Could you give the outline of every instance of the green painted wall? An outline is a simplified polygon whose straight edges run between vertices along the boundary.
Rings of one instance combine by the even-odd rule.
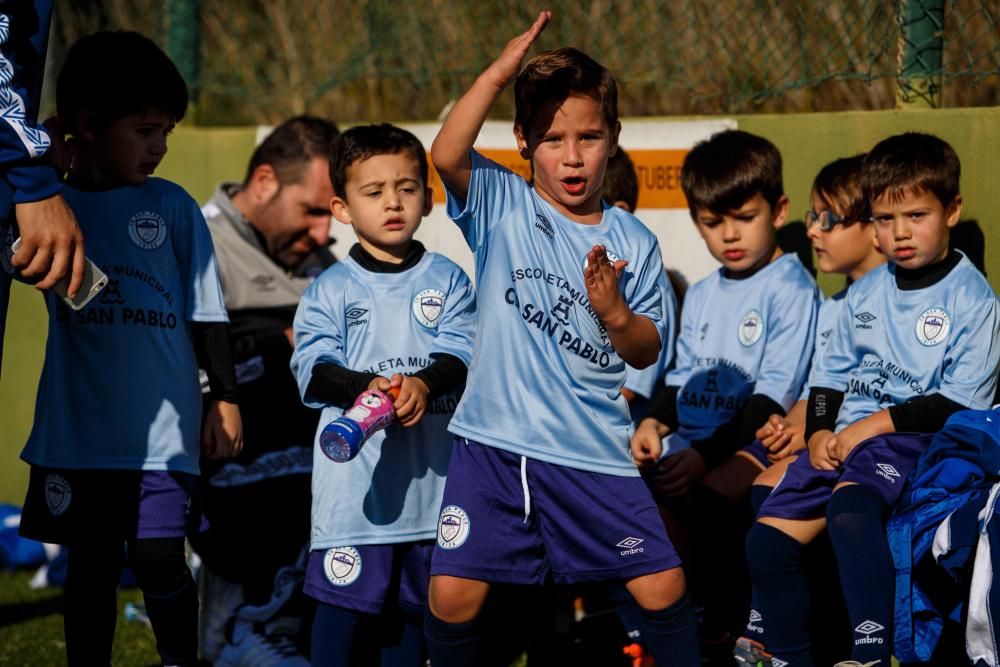
[[[822,165],[834,159],[868,150],[881,138],[904,131],[932,132],[953,144],[963,162],[962,189],[966,204],[965,218],[977,218],[987,239],[987,272],[997,288],[1000,273],[1000,186],[996,175],[1000,166],[1000,108],[736,116],[740,128],[769,137],[783,153],[786,190],[796,216],[806,209],[812,178]],[[45,335],[45,316],[40,299],[31,289],[16,285],[12,299],[0,392],[0,502],[22,502],[28,468],[14,462],[30,427],[35,392]],[[256,128],[200,128],[180,127],[170,139],[170,150],[157,175],[179,182],[200,202],[206,201],[219,179],[241,180],[256,137]],[[838,281],[821,277],[820,283],[828,293],[837,287]]]

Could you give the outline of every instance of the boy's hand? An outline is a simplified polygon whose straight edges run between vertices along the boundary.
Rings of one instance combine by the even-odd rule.
[[[894,430],[888,410],[882,410],[849,425],[836,434],[836,442],[833,454],[838,461],[843,462],[854,448],[859,444],[868,439]]]
[[[404,427],[410,427],[418,424],[426,410],[429,390],[426,384],[419,378],[407,375],[396,374],[391,378],[392,386],[399,388],[399,393],[394,403],[397,421]]]
[[[668,435],[671,429],[654,418],[647,417],[640,422],[630,442],[633,461],[640,469],[653,467],[658,461],[662,453],[662,439]]]
[[[584,276],[588,296],[595,313],[608,329],[612,327],[616,321],[626,319],[630,311],[619,288],[619,278],[628,261],[618,260],[612,264],[603,245],[597,245],[588,253]]]
[[[693,449],[685,449],[667,457],[660,465],[656,474],[654,485],[660,492],[669,497],[677,497],[686,493],[703,478],[707,469],[707,465],[701,455]]]
[[[520,71],[522,61],[533,43],[541,33],[549,22],[552,15],[550,11],[542,11],[531,27],[526,31],[510,40],[497,59],[484,72],[484,76],[489,77],[498,88],[503,89],[515,79]]]
[[[370,390],[376,390],[388,393],[390,389],[393,385],[389,378],[381,377],[376,377],[369,383],[368,388]]]
[[[800,425],[788,426],[781,432],[780,437],[769,446],[765,445],[768,450],[768,459],[773,462],[778,461],[806,448],[806,443],[804,437],[805,424],[798,424]]]
[[[207,459],[216,460],[235,457],[242,451],[243,443],[242,421],[238,405],[222,401],[213,401],[210,405],[206,415],[202,436],[202,450]]]
[[[832,431],[828,430],[822,430],[813,434],[808,442],[808,447],[810,463],[813,468],[820,470],[833,471],[838,468],[840,462],[831,456],[831,447],[835,441],[835,437]]]
[[[756,431],[755,437],[763,442],[767,446],[765,439],[777,436],[785,427],[784,419],[779,414],[771,414],[767,422]]]

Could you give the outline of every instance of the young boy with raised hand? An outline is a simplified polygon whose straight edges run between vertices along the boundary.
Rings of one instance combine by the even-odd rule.
[[[960,162],[951,145],[929,134],[907,133],[881,141],[864,159],[861,189],[871,206],[878,244],[890,263],[868,272],[849,288],[836,327],[811,379],[806,431],[809,455],[799,457],[763,505],[746,544],[753,584],[753,609],[746,633],[737,646],[737,656],[745,664],[813,665],[807,624],[809,601],[801,565],[801,549],[826,527],[833,544],[854,638],[850,665],[889,666],[892,643],[893,565],[883,525],[921,451],[949,416],[960,409],[987,409],[995,393],[1000,352],[995,344],[1000,328],[997,297],[982,275],[961,253],[949,250],[949,231],[959,221],[963,204],[959,191]]]
[[[209,232],[196,202],[176,184],[150,177],[167,151],[166,138],[187,109],[187,89],[175,66],[151,40],[131,32],[101,32],[81,39],[70,48],[56,86],[57,109],[62,124],[76,141],[64,194],[86,235],[88,255],[110,276],[109,286],[82,310],[70,311],[53,293],[45,294],[50,316],[45,361],[39,387],[34,427],[21,457],[32,465],[21,530],[26,537],[68,545],[64,619],[68,665],[109,665],[117,611],[116,590],[126,556],[141,588],[161,659],[168,665],[194,665],[197,657],[197,590],[186,563],[184,541],[190,518],[191,495],[199,469],[199,445],[210,458],[236,455],[243,442],[225,308]],[[199,364],[207,373],[213,395],[203,428]]]
[[[314,451],[312,537],[304,590],[319,602],[312,633],[312,665],[349,665],[360,656],[366,631],[380,637],[382,665],[424,665],[425,658],[422,626],[432,551],[452,442],[446,430],[471,358],[475,308],[474,291],[464,271],[443,256],[428,251],[412,237],[433,204],[425,149],[413,134],[388,124],[355,127],[341,134],[332,144],[329,169],[335,195],[330,207],[338,222],[352,225],[358,240],[345,259],[328,269],[305,291],[294,320],[295,349],[291,363],[305,404],[324,409]],[[325,457],[318,443],[322,428],[367,389],[385,390],[400,388],[394,403],[396,423],[372,436],[354,459],[340,464]]]
[[[644,638],[659,666],[698,665],[694,617],[677,556],[667,538],[650,495],[629,456],[630,411],[621,392],[626,362],[639,369],[654,363],[666,334],[661,302],[666,280],[656,239],[636,218],[600,200],[607,159],[616,151],[619,129],[616,82],[606,69],[581,52],[568,47],[540,54],[520,69],[522,59],[551,17],[543,11],[529,30],[513,39],[452,109],[432,147],[432,158],[448,190],[448,209],[475,254],[479,308],[474,355],[466,391],[449,428],[456,437],[440,518],[425,627],[434,667],[478,664],[478,617],[491,583],[541,584],[549,573],[557,583],[622,580],[645,612]],[[532,163],[533,185],[475,152],[472,147],[489,111],[506,86],[515,79],[515,137],[522,156]]]
[[[817,258],[818,268],[824,273],[844,275],[852,284],[869,271],[886,263],[885,255],[878,249],[868,203],[861,190],[861,174],[864,154],[836,160],[824,166],[814,180],[811,191],[811,207],[806,213],[807,234]],[[809,388],[807,384],[795,405],[785,416],[776,413],[755,433],[760,444],[753,445],[759,453],[762,446],[768,460],[774,465],[762,469],[751,490],[751,501],[755,514],[774,486],[778,483],[786,468],[805,447],[805,419]],[[846,288],[820,303],[810,377],[815,375],[819,359],[835,330],[847,292]]]

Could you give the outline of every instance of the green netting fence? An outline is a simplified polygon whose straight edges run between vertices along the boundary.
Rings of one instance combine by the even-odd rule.
[[[269,123],[305,111],[356,120],[414,120],[435,118],[493,58],[509,38],[529,24],[540,7],[554,10],[554,20],[540,40],[540,50],[569,44],[585,50],[607,66],[620,81],[622,115],[699,114],[893,108],[898,102],[929,101],[936,106],[1000,105],[1000,0],[932,0],[796,2],[781,0],[615,0],[524,2],[429,0],[413,3],[365,0],[62,0],[57,3],[56,34],[60,45],[94,29],[126,27],[147,33],[167,48],[197,89],[197,122],[204,124]],[[509,95],[496,111],[498,116],[511,117]]]

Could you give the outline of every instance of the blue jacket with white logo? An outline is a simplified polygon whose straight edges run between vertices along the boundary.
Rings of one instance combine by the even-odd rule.
[[[1000,410],[967,410],[953,414],[921,457],[906,494],[888,524],[888,536],[896,571],[896,596],[894,626],[894,655],[901,661],[926,662],[933,655],[946,620],[960,621],[964,606],[968,570],[978,536],[978,515],[986,502],[990,487],[1000,478]]]

